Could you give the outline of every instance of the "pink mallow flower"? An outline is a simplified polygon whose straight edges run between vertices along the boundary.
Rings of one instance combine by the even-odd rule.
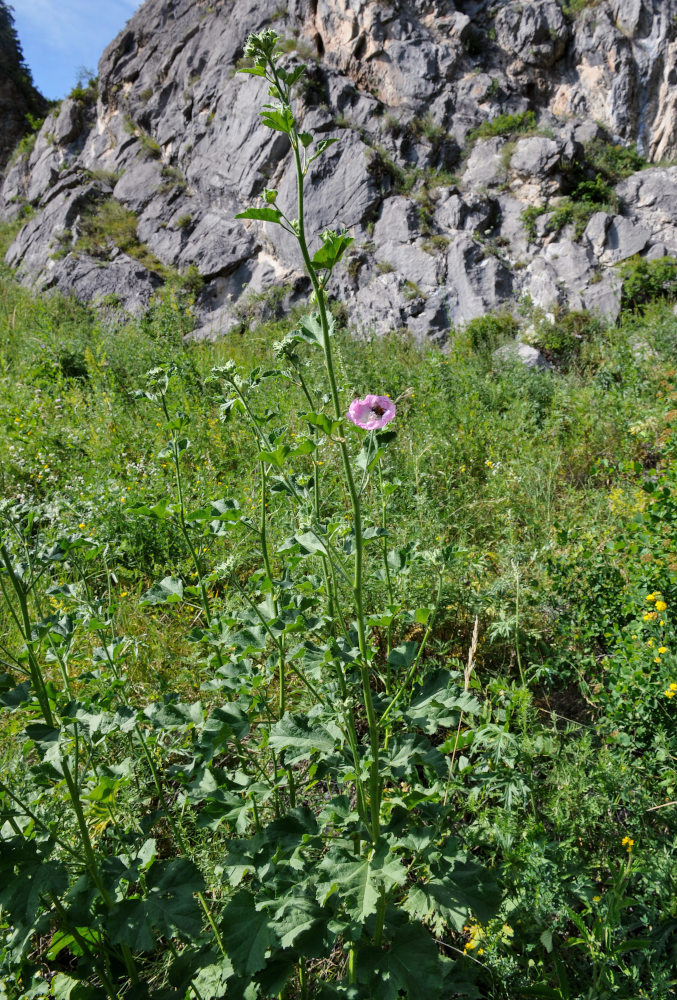
[[[395,403],[388,397],[370,394],[363,399],[354,399],[349,406],[347,417],[355,425],[366,430],[380,430],[394,418],[396,413]]]

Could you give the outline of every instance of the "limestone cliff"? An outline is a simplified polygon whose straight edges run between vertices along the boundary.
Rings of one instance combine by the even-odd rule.
[[[401,0],[147,0],[100,59],[97,101],[68,100],[46,121],[30,156],[10,169],[2,193],[5,215],[30,202],[38,211],[22,228],[7,257],[25,281],[73,292],[87,301],[114,294],[126,308],[141,309],[170,270],[200,276],[204,283],[198,297],[199,335],[217,336],[243,321],[262,291],[283,285],[291,298],[305,287],[293,246],[277,227],[235,221],[233,217],[272,185],[293,216],[294,183],[285,137],[270,132],[260,124],[261,80],[236,73],[248,33],[272,24],[285,41],[286,59],[308,63],[309,71],[300,89],[298,111],[305,130],[341,139],[310,171],[307,231],[343,224],[351,227],[356,242],[333,288],[357,329],[379,333],[405,326],[419,336],[443,336],[448,329],[522,295],[547,310],[559,304],[614,314],[618,307],[617,263],[636,253],[652,256],[677,253],[677,167],[663,164],[677,156],[677,0],[603,0],[568,8],[553,0]]]

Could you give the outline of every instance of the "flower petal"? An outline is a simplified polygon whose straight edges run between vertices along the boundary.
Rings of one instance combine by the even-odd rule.
[[[382,428],[394,418],[396,411],[395,403],[389,397],[372,394],[368,394],[364,399],[355,399],[351,402],[347,415],[348,419],[357,426],[367,430],[377,430]]]

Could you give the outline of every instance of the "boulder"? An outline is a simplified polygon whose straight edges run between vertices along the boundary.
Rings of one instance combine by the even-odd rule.
[[[493,354],[494,369],[500,370],[518,363],[525,368],[540,371],[551,371],[552,367],[541,353],[535,347],[520,341],[513,341],[497,349]]]
[[[513,289],[513,278],[508,268],[495,256],[486,254],[482,247],[467,234],[459,234],[450,244],[446,257],[446,285],[448,298],[449,320],[453,326],[474,319],[488,312],[497,310],[511,297]]]
[[[419,234],[419,219],[415,204],[408,198],[395,196],[387,199],[383,202],[380,214],[374,226],[373,235],[373,241],[377,246],[387,241],[393,241],[403,243],[412,239]]]
[[[467,162],[463,177],[463,183],[466,187],[477,189],[495,187],[505,182],[507,175],[507,169],[502,156],[502,149],[505,141],[497,136],[486,140],[478,141],[475,145]]]
[[[649,228],[621,216],[614,216],[610,221],[607,228],[604,249],[600,257],[603,263],[610,264],[615,264],[639,253],[645,249],[650,240],[651,232]]]
[[[584,308],[599,315],[610,322],[615,322],[620,312],[622,284],[621,279],[615,271],[610,270],[599,277],[599,281],[593,281],[583,290],[582,297]]]
[[[563,56],[566,49],[569,33],[569,29],[557,0],[532,0],[527,5],[519,0],[510,0],[500,6],[495,21],[495,28],[498,43],[503,50],[525,63],[543,67],[550,67]]]
[[[554,140],[540,136],[532,136],[518,141],[510,161],[510,169],[518,175],[544,177],[550,174],[558,167],[562,154],[562,145]]]
[[[652,242],[664,242],[671,253],[677,252],[677,166],[646,169],[632,175],[618,185],[616,189],[618,195],[627,208],[640,223],[650,231]]]
[[[62,103],[54,125],[54,137],[56,142],[61,146],[67,145],[75,140],[81,132],[83,126],[82,119],[82,108],[80,102],[67,98]]]
[[[139,315],[147,309],[153,294],[161,286],[161,280],[136,260],[122,253],[118,253],[105,262],[84,256],[69,256],[56,262],[49,269],[44,288],[55,288],[66,293],[73,294],[81,300],[96,305],[113,304],[134,315]]]

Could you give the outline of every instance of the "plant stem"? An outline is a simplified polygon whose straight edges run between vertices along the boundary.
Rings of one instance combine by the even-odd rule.
[[[515,610],[515,645],[519,671],[522,686],[526,687],[525,677],[522,665],[519,641],[519,632],[520,610],[519,604],[520,590],[519,568],[516,562],[513,562],[513,567],[515,574],[516,587]]]
[[[392,607],[395,603],[394,593],[388,560],[388,553],[387,536],[384,534],[382,539],[384,572],[386,580],[386,585],[388,593],[389,605]],[[386,512],[387,508],[383,482],[382,460],[378,460],[379,487],[381,502],[381,526],[384,532],[387,530]],[[392,649],[393,618],[392,617],[387,629],[387,640],[386,657],[387,671],[386,692],[390,695],[391,675],[390,664],[388,658]]]
[[[368,665],[369,661],[363,603],[363,567],[364,547],[360,503],[355,484],[347,446],[342,434],[339,443],[353,514],[353,523],[355,542],[353,583],[352,587],[360,652],[360,672],[364,703],[366,711],[372,760],[370,778],[371,835],[374,842],[378,840],[380,833],[379,731],[372,698]],[[322,332],[325,363],[336,420],[342,420],[343,415],[334,367],[324,293],[311,260],[305,236],[304,221],[304,180],[299,148],[299,140],[294,127],[291,134],[291,143],[296,166],[297,179],[298,241],[306,269],[312,283],[318,307]]]

